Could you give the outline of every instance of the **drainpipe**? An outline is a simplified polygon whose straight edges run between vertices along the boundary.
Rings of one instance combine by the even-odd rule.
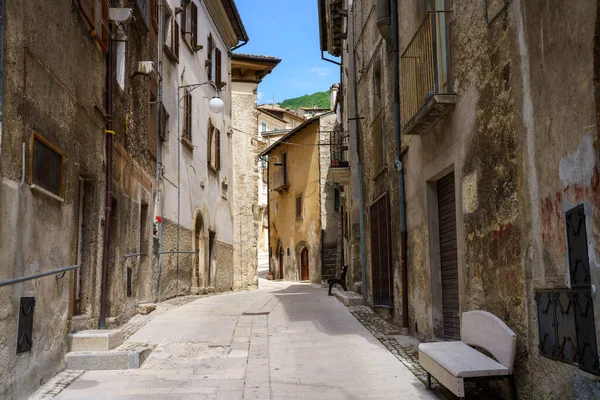
[[[393,63],[394,85],[394,124],[395,154],[395,164],[398,175],[399,205],[400,209],[401,235],[402,300],[402,331],[403,335],[407,335],[409,330],[408,321],[408,292],[407,251],[407,234],[406,211],[405,186],[404,179],[404,167],[401,161],[401,151],[400,116],[400,98],[399,53],[398,14],[398,0],[391,0],[392,37],[393,43]]]
[[[362,280],[362,285],[361,289],[363,304],[367,303],[366,265],[365,227],[364,214],[364,205],[363,182],[362,166],[360,150],[360,127],[358,114],[359,114],[358,104],[356,63],[356,56],[354,47],[355,43],[353,33],[352,48],[352,61],[353,79],[354,85],[353,89],[354,103],[354,120],[356,135],[357,168],[359,192],[359,201],[360,215],[359,219],[360,233],[361,270]],[[354,4],[353,2],[352,11],[352,32],[355,32],[355,15]]]
[[[106,108],[106,127],[105,131],[106,137],[106,187],[104,227],[103,257],[100,304],[99,329],[105,329],[105,323],[107,308],[107,302],[108,266],[109,258],[110,226],[112,210],[112,161],[113,137],[114,133],[113,128],[113,65],[112,28],[109,23],[108,48],[108,52],[106,58],[106,85],[107,89]]]

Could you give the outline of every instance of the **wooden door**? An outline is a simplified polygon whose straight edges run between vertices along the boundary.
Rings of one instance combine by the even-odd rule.
[[[459,301],[457,245],[456,222],[456,211],[455,190],[454,171],[437,181],[438,207],[439,229],[440,259],[440,266],[442,289],[443,337],[451,339],[460,339],[460,324]]]
[[[391,262],[391,231],[389,207],[389,197],[387,191],[373,203],[370,208],[371,238],[371,256],[372,278],[373,305],[383,307],[393,307],[393,274]]]
[[[309,269],[308,250],[307,248],[303,248],[300,254],[301,266],[301,281],[305,281],[309,280]]]
[[[283,259],[284,254],[283,252],[283,248],[280,248],[279,255],[279,275],[278,279],[283,280],[284,278],[283,263],[284,257]]]

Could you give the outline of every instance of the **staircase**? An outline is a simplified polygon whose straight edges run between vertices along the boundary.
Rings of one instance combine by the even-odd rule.
[[[136,369],[140,367],[147,358],[153,348],[138,344],[123,343],[123,333],[119,330],[88,330],[74,333],[68,335],[68,340],[70,352],[65,355],[65,360],[67,369],[88,371],[97,370],[115,370]]]
[[[325,282],[330,278],[335,277],[336,270],[337,264],[336,266],[337,260],[337,249],[333,248],[329,249],[324,247],[322,255],[322,281]]]

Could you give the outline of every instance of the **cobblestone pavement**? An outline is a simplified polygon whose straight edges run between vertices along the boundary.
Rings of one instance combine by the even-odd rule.
[[[420,365],[418,359],[418,346],[420,342],[416,338],[398,335],[399,329],[386,321],[375,313],[370,308],[363,306],[353,306],[348,308],[352,314],[359,321],[403,364],[414,374],[423,385],[426,385],[427,379],[427,373]],[[500,394],[498,390],[485,383],[480,383],[476,386],[474,382],[465,382],[465,386],[466,394],[465,399],[474,400],[484,399],[493,400],[502,400],[504,397]],[[440,399],[447,400],[455,400],[456,396],[433,378],[431,379],[432,387],[431,391]]]
[[[155,348],[141,369],[120,371],[92,371],[84,373],[57,396],[56,400],[112,399],[118,400],[254,399],[399,399],[437,399],[409,370],[335,298],[327,296],[327,289],[313,287],[309,285],[265,282],[262,290],[207,297],[164,312],[150,320],[127,340],[133,343],[147,343]]]

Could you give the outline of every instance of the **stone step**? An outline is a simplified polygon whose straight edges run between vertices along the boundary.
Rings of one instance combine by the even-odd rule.
[[[343,291],[343,289],[338,289],[335,293],[335,297],[346,306],[357,306],[362,304],[362,297],[360,294],[353,291]]]
[[[123,370],[140,368],[143,363],[148,357],[152,350],[152,347],[137,347],[139,348],[105,351],[71,351],[65,355],[66,369],[73,370],[91,371],[98,370]]]
[[[68,339],[69,347],[71,351],[108,351],[120,346],[123,342],[123,335],[121,330],[114,329],[116,330],[86,330],[69,334]]]

